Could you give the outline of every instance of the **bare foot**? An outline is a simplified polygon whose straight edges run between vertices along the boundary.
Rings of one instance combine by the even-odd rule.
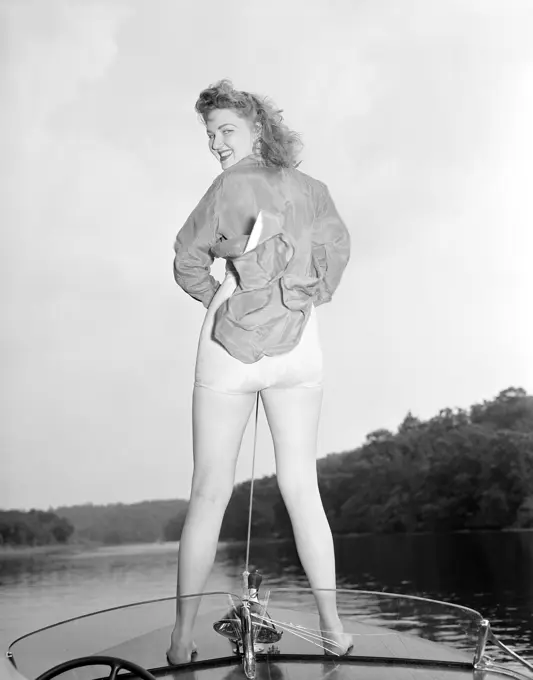
[[[344,632],[342,621],[338,620],[332,624],[328,624],[321,619],[320,624],[324,650],[325,655],[342,656],[348,655],[353,647],[353,640],[352,635]]]
[[[170,665],[176,665],[190,662],[193,656],[197,654],[197,647],[194,641],[189,642],[177,640],[178,639],[171,638],[171,645],[166,653],[167,660]]]

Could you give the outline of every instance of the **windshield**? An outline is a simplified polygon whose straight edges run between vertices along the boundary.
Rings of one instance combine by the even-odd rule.
[[[471,662],[482,617],[475,611],[458,606],[414,597],[364,591],[337,590],[337,600],[346,631],[354,635],[353,656],[368,656],[384,658]],[[116,656],[151,669],[167,666],[165,655],[175,617],[175,598],[167,598],[107,610],[70,620],[27,635],[14,642],[9,649],[21,675],[31,678],[66,660],[96,654]],[[260,651],[285,654],[323,654],[315,602],[311,589],[278,589],[260,593],[259,601],[266,605],[269,626],[282,634],[280,640],[263,638]],[[204,661],[233,655],[228,626],[220,625],[236,618],[234,612],[241,602],[239,595],[219,592],[201,595],[195,637],[199,650],[198,659]],[[79,680],[101,677],[108,674],[100,668],[88,667],[65,673]]]

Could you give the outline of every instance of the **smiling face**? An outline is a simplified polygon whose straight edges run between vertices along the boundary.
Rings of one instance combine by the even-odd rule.
[[[257,133],[251,123],[245,118],[238,116],[233,109],[214,109],[207,115],[206,126],[209,142],[209,149],[221,164],[223,170],[238,162],[247,156],[253,153],[253,148]]]

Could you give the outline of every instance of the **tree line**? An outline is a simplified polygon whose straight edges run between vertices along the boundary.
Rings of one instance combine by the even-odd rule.
[[[364,444],[355,450],[329,456],[318,461],[318,479],[324,505],[333,533],[447,532],[451,531],[520,528],[533,528],[533,398],[522,389],[510,388],[503,391],[493,400],[474,405],[469,409],[444,409],[431,419],[423,421],[408,413],[396,432],[382,429],[369,433]],[[275,477],[271,476],[255,481],[252,526],[252,537],[292,537],[292,528]],[[236,486],[223,522],[221,538],[228,540],[246,538],[250,481]]]
[[[396,432],[380,429],[369,433],[363,445],[351,451],[329,455],[317,462],[319,484],[324,505],[333,533],[442,532],[462,530],[533,528],[533,398],[521,389],[509,387],[492,400],[477,404],[468,409],[443,409],[434,418],[424,421],[408,413]],[[48,511],[0,511],[0,542],[9,545],[44,545],[52,543],[85,542],[108,545],[179,540],[187,508],[186,500],[154,500],[134,504],[84,505],[61,507]],[[275,477],[269,476],[255,481],[251,536],[255,538],[292,538],[292,528]],[[250,481],[235,486],[222,526],[221,540],[242,540],[246,539]]]
[[[117,545],[131,543],[146,543],[169,540],[175,540],[176,531],[179,537],[188,502],[183,500],[156,500],[130,504],[121,503],[102,505],[85,504],[42,511],[33,509],[27,512],[18,510],[0,511],[0,545],[9,546],[36,546],[62,544]]]
[[[6,511],[0,511],[0,545],[13,546],[40,546],[66,543],[74,531],[74,527],[69,522],[50,511],[42,511],[33,509],[28,512],[14,510]]]

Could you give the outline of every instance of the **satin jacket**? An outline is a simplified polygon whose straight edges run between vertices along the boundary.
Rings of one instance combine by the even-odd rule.
[[[178,233],[175,243],[174,275],[176,281],[188,294],[208,307],[220,284],[209,273],[215,257],[226,258],[226,270],[236,274],[237,288],[232,296],[221,305],[215,314],[213,336],[233,356],[246,363],[253,363],[265,355],[272,356],[290,351],[298,344],[312,307],[329,302],[338,286],[350,256],[350,235],[337,211],[325,184],[295,169],[271,168],[255,156],[248,156],[226,170],[217,177]],[[258,244],[252,251],[244,252],[249,235],[261,209],[264,216],[264,228]]]

